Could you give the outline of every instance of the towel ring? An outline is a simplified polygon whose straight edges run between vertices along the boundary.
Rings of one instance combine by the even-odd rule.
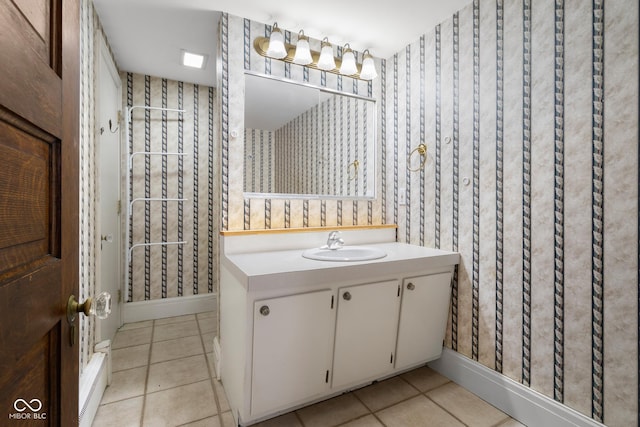
[[[349,163],[347,174],[348,172],[348,177],[349,181],[350,181],[354,180],[357,176],[358,174],[359,162],[358,160],[354,160],[350,165]],[[353,176],[351,173],[352,169],[353,171]]]
[[[427,148],[426,144],[422,143],[412,150],[408,157],[408,163],[407,167],[409,171],[413,172],[418,171],[423,169],[427,161],[427,157],[426,152],[427,152]],[[421,156],[422,160],[420,164],[417,168],[410,168],[411,163],[411,159],[416,152]]]

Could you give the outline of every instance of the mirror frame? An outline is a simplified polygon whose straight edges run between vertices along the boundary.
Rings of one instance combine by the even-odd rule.
[[[378,158],[379,154],[378,127],[378,115],[377,102],[376,98],[359,95],[320,86],[283,77],[269,75],[249,70],[244,70],[245,77],[249,75],[295,85],[302,86],[318,90],[322,92],[355,98],[372,102],[375,113],[372,118],[373,123],[372,138],[374,145],[373,153],[371,163],[374,167],[374,172],[373,186],[371,190],[371,196],[356,196],[342,195],[320,194],[278,193],[244,192],[244,181],[243,184],[243,197],[246,199],[286,199],[321,200],[375,200],[379,183],[378,182]],[[246,83],[244,86],[243,102],[246,102]],[[247,142],[243,138],[243,152]],[[245,167],[245,163],[246,159],[243,159],[243,172]],[[244,103],[243,108],[246,112],[246,107]]]

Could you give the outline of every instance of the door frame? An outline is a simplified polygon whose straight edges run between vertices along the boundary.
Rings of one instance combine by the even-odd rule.
[[[95,116],[98,121],[100,117],[100,82],[104,74],[113,80],[117,89],[116,99],[122,100],[122,83],[117,69],[103,34],[99,32],[93,47],[97,53],[95,66],[96,74],[96,91]],[[116,232],[119,253],[116,264],[118,283],[118,289],[120,296],[124,296],[123,256],[125,249],[122,233],[123,221],[121,206]],[[119,160],[117,164],[118,169],[116,186],[118,190],[120,203],[122,203],[123,195],[121,171],[122,163],[121,155],[123,130],[121,125],[124,120],[124,116],[122,108],[122,101],[119,104],[117,123],[118,129],[117,135],[118,139],[117,147]],[[122,311],[122,298],[118,301],[119,295],[112,295],[112,307],[119,307],[116,314],[112,312],[111,316],[116,315],[118,327],[122,326],[123,322]],[[96,293],[102,292],[102,258],[100,253],[96,260]],[[97,223],[97,230],[101,230],[102,220],[101,210],[99,206],[96,213]],[[111,339],[114,337],[102,337],[101,328],[97,327],[96,342],[106,339]],[[95,248],[101,248],[101,233],[95,233]],[[101,173],[100,162],[98,159],[98,191],[100,191]],[[95,141],[100,141],[100,125],[95,127]],[[107,70],[103,70],[101,59],[104,59]],[[96,150],[98,156],[100,150]],[[105,132],[110,131],[105,128]]]

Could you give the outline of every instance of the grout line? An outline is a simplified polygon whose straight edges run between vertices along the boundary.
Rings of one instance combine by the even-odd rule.
[[[149,378],[151,361],[151,357],[153,348],[153,338],[155,330],[155,320],[153,320],[151,328],[151,341],[149,344],[149,350],[147,362],[147,366],[144,390],[143,401],[140,417],[140,426],[143,426],[144,422],[144,416],[147,398],[147,394]]]
[[[428,392],[426,392],[422,394],[425,397],[447,413],[457,420],[463,425],[468,427],[468,425],[455,415],[444,407],[432,399],[426,394]],[[438,388],[440,387],[436,387],[436,389]]]
[[[209,381],[213,391],[214,401],[216,406],[218,419],[221,427],[223,423],[221,407],[217,393],[217,388],[215,382],[217,381],[214,377],[211,365],[206,349],[199,322],[196,315],[196,325],[200,339],[205,359],[205,361],[209,375]]]

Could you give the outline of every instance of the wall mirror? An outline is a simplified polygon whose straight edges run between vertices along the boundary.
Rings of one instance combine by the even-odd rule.
[[[282,78],[278,78],[247,72],[245,78],[244,180],[245,197],[306,197],[339,198],[343,199],[362,198],[369,199],[375,197],[376,158],[376,103],[373,99],[331,90]]]

